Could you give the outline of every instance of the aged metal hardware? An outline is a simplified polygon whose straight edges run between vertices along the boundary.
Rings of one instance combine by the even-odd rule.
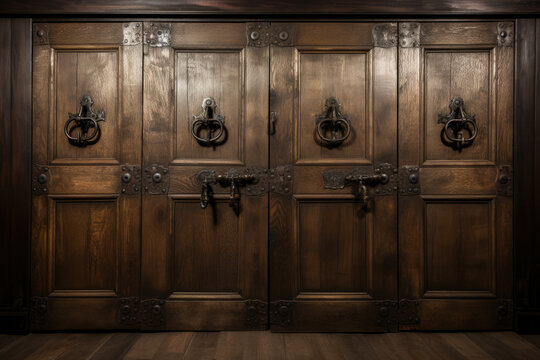
[[[169,171],[167,167],[157,164],[152,164],[152,165],[144,169],[145,185],[145,190],[150,194],[156,195],[159,194],[167,194],[169,186]]]
[[[293,324],[293,315],[295,304],[293,301],[288,301],[281,300],[277,301],[271,302],[270,307],[270,324],[278,326],[283,327],[289,326]]]
[[[416,300],[403,299],[399,301],[399,325],[414,325],[420,323],[419,310],[420,302]]]
[[[293,166],[287,165],[283,165],[275,168],[269,169],[254,167],[249,168],[250,172],[256,176],[257,181],[248,185],[246,188],[246,194],[257,196],[262,195],[266,193],[273,192],[285,195],[292,193],[293,177]]]
[[[202,106],[203,112],[199,115],[194,115],[194,120],[191,125],[191,133],[200,145],[207,146],[222,145],[226,140],[226,129],[224,125],[225,119],[223,116],[217,115],[217,105],[214,99],[210,97],[203,99]],[[200,136],[202,130],[206,130],[206,137],[204,138]],[[223,140],[218,142],[218,140],[224,135],[225,135]]]
[[[148,299],[141,301],[141,308],[140,312],[141,322],[143,326],[155,328],[158,327],[165,327],[165,306],[166,302],[162,299]]]
[[[373,46],[376,47],[388,48],[392,47],[397,46],[397,23],[382,23],[374,25],[372,30],[372,34]]]
[[[128,297],[124,298],[119,298],[119,309],[118,311],[119,323],[123,325],[134,325],[140,323],[140,299],[137,297]]]
[[[246,320],[245,322],[247,326],[253,327],[257,327],[266,324],[267,320],[268,310],[268,303],[260,300],[254,300],[250,299],[245,301]]]
[[[350,136],[351,130],[351,124],[347,117],[341,113],[341,105],[336,97],[328,97],[325,102],[325,109],[322,114],[318,115],[316,118],[316,131],[319,138],[321,140],[329,146],[333,147],[342,143]],[[332,136],[329,138],[325,136],[329,130]],[[337,137],[339,133],[341,136]]]
[[[39,297],[35,296],[37,297],[32,297],[31,302],[30,317],[33,325],[44,325],[47,323],[48,301],[47,297]]]
[[[122,188],[122,194],[126,195],[130,195],[139,194],[141,187],[141,170],[140,166],[134,165],[130,165],[126,164],[122,166],[122,174],[121,178]]]
[[[364,209],[366,209],[370,198],[368,195],[368,186],[376,187],[375,192],[376,195],[390,195],[397,191],[397,170],[390,164],[384,163],[373,169],[369,168],[360,168],[351,170],[337,169],[331,169],[327,170],[323,173],[324,187],[333,190],[342,189],[346,186],[351,186],[355,194],[362,202]]]
[[[513,196],[513,171],[512,166],[506,165],[498,167],[497,186],[497,194],[501,196]]]
[[[420,23],[412,22],[408,23],[399,23],[399,46],[403,48],[420,47]]]
[[[145,45],[152,47],[166,47],[170,46],[170,42],[171,36],[170,34],[171,30],[171,24],[167,23],[155,23],[151,22],[148,27],[145,27],[144,36],[143,40]]]
[[[49,179],[49,169],[47,166],[37,165],[33,165],[32,174],[32,192],[36,195],[44,194],[48,192],[48,187],[47,187]]]
[[[475,115],[466,114],[464,100],[460,97],[454,97],[451,101],[449,107],[451,112],[446,115],[438,114],[438,124],[445,124],[441,131],[441,139],[444,144],[451,147],[456,150],[461,151],[462,148],[470,146],[478,134],[478,127],[475,119]],[[464,131],[468,132],[468,137],[465,137]]]
[[[34,32],[33,41],[34,45],[48,45],[49,43],[49,29],[48,24],[42,23],[38,23],[34,25]]]
[[[497,27],[498,32],[497,37],[499,47],[500,46],[505,46],[509,47],[513,46],[514,40],[514,24],[511,22],[500,22]]]
[[[246,29],[248,44],[248,46],[263,47],[271,45],[280,46],[292,46],[292,40],[293,26],[289,24],[273,24],[265,22],[259,22],[255,23],[248,23]]]
[[[421,185],[418,166],[411,166],[407,165],[400,168],[399,173],[399,195],[420,195]]]
[[[376,301],[375,305],[377,308],[377,318],[376,320],[377,326],[384,326],[388,330],[390,326],[394,325],[398,325],[399,320],[398,315],[398,302],[391,300],[385,300],[381,301]]]
[[[126,46],[137,45],[141,44],[142,40],[142,26],[140,22],[133,22],[129,23],[123,23],[123,45]]]
[[[275,111],[271,111],[270,113],[269,120],[269,129],[268,131],[269,135],[274,135],[276,132],[276,128],[277,116]]]
[[[78,114],[69,113],[69,118],[66,122],[64,128],[64,132],[69,141],[70,144],[80,147],[85,147],[88,145],[92,145],[98,142],[101,136],[101,130],[99,126],[99,122],[105,121],[105,114],[103,110],[98,113],[93,112],[92,106],[94,102],[90,96],[86,95],[80,99],[80,109]],[[72,136],[75,129],[79,129],[76,136]],[[92,129],[90,133],[88,132]]]
[[[239,214],[240,207],[239,206],[241,194],[239,188],[241,186],[246,186],[247,184],[256,183],[258,179],[251,169],[245,169],[242,171],[235,168],[231,168],[224,174],[216,174],[215,171],[207,169],[201,170],[197,175],[197,182],[202,185],[201,200],[201,208],[205,209],[207,206],[210,200],[212,192],[210,186],[212,184],[218,184],[224,187],[230,187],[230,191],[229,206],[233,209],[236,214]]]
[[[503,324],[509,322],[510,324],[512,323],[513,315],[513,301],[511,300],[500,300],[498,301],[497,312],[497,323],[499,324]]]

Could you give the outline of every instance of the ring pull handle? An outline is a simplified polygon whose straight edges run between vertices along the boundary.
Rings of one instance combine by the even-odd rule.
[[[318,138],[332,147],[339,145],[349,138],[351,131],[351,124],[347,117],[341,113],[341,106],[338,99],[334,97],[330,97],[326,99],[325,105],[325,109],[322,114],[321,114],[316,117],[316,129]],[[325,136],[330,131],[331,137]]]
[[[78,114],[69,113],[64,128],[64,132],[70,144],[79,147],[85,147],[88,145],[92,145],[98,142],[101,136],[101,130],[99,126],[99,122],[105,121],[105,114],[103,110],[98,113],[93,112],[92,106],[94,102],[90,96],[86,95],[80,99],[80,108]],[[79,129],[76,136],[74,136],[74,130]]]
[[[204,146],[208,146],[219,145],[218,140],[225,134],[225,125],[224,127],[225,118],[217,114],[217,106],[216,102],[213,98],[209,97],[203,100],[202,105],[203,110],[201,114],[193,116],[194,120],[191,125],[191,133],[198,143]],[[201,137],[201,133],[205,130],[207,135],[205,137]]]
[[[454,97],[451,101],[449,107],[451,112],[446,115],[438,114],[438,124],[445,124],[441,131],[441,139],[444,144],[453,148],[461,152],[463,148],[471,145],[478,135],[478,127],[475,119],[475,115],[469,115],[465,110],[465,105],[463,99],[460,97]]]

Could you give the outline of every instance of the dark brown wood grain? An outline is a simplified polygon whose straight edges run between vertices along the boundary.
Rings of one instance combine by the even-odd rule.
[[[497,45],[497,23],[492,22],[463,24],[459,22],[435,23],[420,23],[420,48],[400,48],[400,140],[399,149],[401,166],[414,166],[420,169],[420,187],[419,196],[400,195],[399,212],[400,235],[399,244],[399,257],[400,299],[417,299],[419,323],[400,325],[401,330],[470,329],[499,329],[512,327],[511,316],[500,316],[498,306],[512,299],[512,280],[507,271],[512,265],[512,196],[501,196],[497,189],[502,166],[512,166],[513,99],[513,47]],[[463,97],[466,111],[477,116],[478,136],[472,145],[459,151],[441,143],[441,125],[437,122],[439,114],[447,114],[450,101],[457,96]],[[452,317],[439,315],[452,311]]]
[[[427,14],[438,15],[442,14],[455,15],[490,14],[527,14],[540,13],[540,8],[536,2],[524,0],[502,1],[477,0],[473,2],[461,0],[429,1],[408,0],[399,2],[368,0],[370,1],[354,2],[343,0],[329,2],[321,0],[309,1],[293,1],[284,0],[269,2],[262,0],[249,1],[243,0],[229,0],[225,2],[209,0],[161,0],[150,3],[140,0],[131,1],[121,0],[110,1],[96,0],[91,2],[59,0],[51,1],[46,4],[36,0],[17,1],[9,0],[2,3],[1,13],[8,14],[178,14],[345,14],[411,14],[422,15]]]
[[[1,40],[0,81],[2,85],[0,92],[0,152],[2,159],[0,163],[0,234],[0,302],[0,331],[25,331],[27,327],[29,268],[30,196],[31,150],[30,146],[31,130],[31,19],[0,19]]]
[[[540,270],[538,266],[540,255],[540,248],[537,243],[540,212],[540,189],[539,185],[540,165],[540,104],[540,73],[538,69],[540,58],[540,19],[519,19],[517,23],[518,45],[516,51],[516,91],[515,126],[514,156],[515,160],[515,190],[514,197],[515,225],[514,229],[515,249],[515,269],[516,329],[520,331],[540,331],[540,285],[538,281]]]

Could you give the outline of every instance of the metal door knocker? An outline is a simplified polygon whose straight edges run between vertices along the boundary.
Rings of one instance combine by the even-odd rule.
[[[201,146],[211,146],[223,144],[226,140],[227,131],[224,124],[226,118],[217,114],[217,106],[216,102],[213,98],[209,97],[203,100],[202,105],[203,112],[199,115],[194,115],[194,120],[191,125],[191,134]],[[201,133],[206,129],[206,136],[202,138]],[[218,141],[222,136],[223,137],[222,141]]]
[[[438,118],[438,124],[445,124],[441,132],[441,140],[445,145],[450,146],[456,150],[461,151],[462,148],[470,146],[478,134],[478,127],[475,120],[475,115],[470,115],[466,113],[463,99],[459,97],[455,97],[451,101],[449,106],[450,110],[450,114],[444,115],[439,113]],[[468,134],[464,134],[465,131]]]
[[[351,124],[347,117],[341,113],[341,105],[336,97],[330,97],[326,99],[324,112],[316,117],[316,130],[319,138],[330,146],[337,146],[344,142],[350,135],[351,131]],[[331,137],[326,137],[327,132],[330,132]]]
[[[94,103],[93,99],[89,96],[86,95],[81,98],[80,105],[80,109],[78,114],[69,113],[69,118],[66,122],[64,128],[64,132],[69,141],[70,144],[80,147],[85,147],[88,145],[92,145],[98,142],[101,136],[101,130],[98,123],[105,120],[105,112],[101,111],[97,114],[93,111],[92,106]],[[74,135],[75,129],[79,129],[75,137]]]

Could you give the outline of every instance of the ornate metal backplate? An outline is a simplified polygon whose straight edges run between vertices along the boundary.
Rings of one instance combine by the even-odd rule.
[[[384,301],[376,301],[375,305],[377,308],[377,318],[376,320],[377,326],[383,326],[387,330],[392,326],[398,325],[399,321],[398,312],[398,301],[386,300]]]
[[[119,323],[123,325],[134,325],[140,323],[141,318],[140,317],[140,299],[137,297],[128,297],[124,298],[119,299],[120,308],[118,312],[119,319]]]
[[[283,327],[289,326],[293,324],[293,316],[295,305],[295,303],[291,301],[285,301],[281,300],[279,301],[275,301],[270,304],[270,324]]]
[[[142,41],[142,24],[139,22],[133,22],[129,23],[123,23],[123,45],[126,46],[139,45]]]
[[[121,181],[122,187],[121,191],[123,195],[135,195],[140,193],[141,187],[141,170],[140,166],[134,165],[130,165],[126,164],[122,166],[122,170]]]
[[[287,24],[273,24],[266,22],[257,22],[255,23],[248,23],[246,29],[248,44],[248,46],[263,47],[271,45],[280,46],[292,46],[294,26]]]
[[[144,44],[153,47],[166,47],[170,46],[170,42],[171,36],[170,34],[171,30],[171,24],[167,23],[160,23],[162,22],[154,23],[152,22],[145,28],[144,33]]]
[[[419,195],[421,190],[420,178],[419,173],[419,166],[411,166],[407,165],[399,169],[399,195]]]
[[[47,297],[32,297],[31,301],[31,305],[30,314],[31,322],[33,325],[42,326],[47,323],[48,301]]]
[[[48,166],[37,165],[33,165],[32,174],[32,190],[33,194],[38,195],[46,194],[48,191],[48,183],[50,175]]]
[[[464,148],[470,146],[478,135],[478,126],[477,126],[474,114],[470,115],[465,110],[465,103],[461,97],[454,97],[450,102],[449,106],[450,112],[444,116],[439,112],[437,123],[444,125],[441,131],[441,141],[446,145],[451,147],[456,150],[460,151]]]
[[[157,164],[153,164],[144,169],[144,177],[145,191],[152,195],[167,194],[169,187],[169,171],[167,167]]]
[[[36,45],[48,45],[49,43],[49,29],[48,24],[42,23],[38,23],[34,25],[33,40],[33,44]]]
[[[78,114],[68,113],[68,119],[64,126],[64,133],[71,145],[81,147],[85,147],[88,145],[92,145],[98,142],[101,136],[101,129],[99,123],[105,121],[105,112],[100,110],[97,114],[92,108],[94,102],[91,96],[83,95],[80,101],[80,108]]]
[[[154,328],[161,327],[165,327],[165,306],[166,302],[162,299],[149,299],[141,301],[141,308],[140,312],[141,322],[142,326]]]
[[[194,119],[191,125],[191,134],[201,146],[210,146],[221,145],[225,143],[227,139],[227,130],[225,126],[225,117],[217,114],[217,109],[218,107],[216,102],[213,98],[209,97],[204,99],[203,98],[202,107],[203,110],[201,114],[192,116]],[[206,136],[201,138],[201,132],[206,131]]]
[[[420,302],[416,300],[411,300],[403,299],[399,301],[399,325],[414,325],[420,323],[419,310]]]
[[[373,46],[376,47],[388,48],[392,47],[397,46],[397,36],[398,38],[397,29],[397,24],[393,23],[381,23],[373,26],[372,33]]]
[[[498,24],[498,29],[497,27],[498,33],[497,38],[499,47],[500,46],[505,46],[509,47],[513,46],[514,42],[514,24],[511,22],[501,22],[499,23]]]
[[[420,23],[412,22],[405,23],[399,23],[399,46],[403,48],[407,48],[418,47],[420,46]]]
[[[258,168],[253,167],[249,168],[251,173],[254,173],[258,180],[257,182],[246,187],[246,194],[249,195],[259,196],[271,192],[273,192],[286,195],[292,193],[293,177],[293,167],[289,165],[283,165],[272,169]]]
[[[497,194],[500,196],[513,196],[513,171],[512,166],[505,165],[498,168],[497,187]]]
[[[246,325],[250,327],[256,327],[263,326],[267,323],[268,307],[268,303],[258,300],[246,300],[245,303],[246,321]]]

